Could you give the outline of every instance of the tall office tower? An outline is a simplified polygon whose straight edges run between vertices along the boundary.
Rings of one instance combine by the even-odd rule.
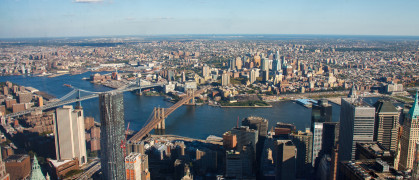
[[[240,57],[237,57],[235,60],[235,65],[238,70],[242,69],[243,63],[243,62]]]
[[[332,120],[332,108],[331,104],[329,104],[327,100],[323,99],[321,100],[319,100],[317,104],[313,104],[312,109],[311,118],[312,126],[314,122],[331,122]]]
[[[272,69],[274,73],[281,71],[281,65],[282,67],[280,60],[279,59],[275,59],[273,60]]]
[[[267,135],[268,127],[268,120],[264,118],[260,117],[250,116],[251,117],[244,118],[242,121],[242,125],[245,126],[249,126],[250,129],[253,129],[258,131],[258,136],[259,138],[268,136]]]
[[[253,68],[250,72],[250,83],[253,84],[256,80],[256,72]]]
[[[228,72],[224,72],[222,75],[222,86],[228,86],[230,83],[230,76]]]
[[[256,130],[251,129],[247,126],[240,126],[242,127],[237,127],[230,130],[231,134],[235,134],[237,138],[237,144],[236,148],[237,150],[241,150],[243,147],[243,146],[251,144],[253,150],[256,150],[256,144],[258,141],[258,131]]]
[[[230,59],[229,64],[229,68],[230,70],[234,70],[236,65],[236,60],[234,59]]]
[[[320,161],[321,156],[319,156],[322,146],[323,128],[323,123],[321,122],[314,122],[314,124],[312,126],[313,137],[312,142],[312,166],[315,167],[316,163]]]
[[[125,157],[125,161],[126,177],[127,180],[141,180],[141,158],[141,154],[139,153],[130,153],[129,155]]]
[[[123,149],[121,147],[121,142],[125,139],[124,122],[124,115],[123,94],[119,93],[111,92],[112,93],[100,94],[99,97],[99,101],[101,124],[101,159],[102,179],[117,180],[125,179],[126,178]]]
[[[86,164],[87,162],[85,130],[84,117],[83,110],[81,107],[74,110],[72,105],[68,105],[56,109],[56,118],[54,118],[54,130],[55,138],[56,156],[57,160],[70,160],[74,158],[78,158],[80,166]]]
[[[415,154],[415,146],[417,141],[418,143],[419,139],[419,112],[418,97],[418,93],[416,93],[415,101],[414,101],[413,105],[409,111],[407,115],[405,115],[405,119],[403,123],[403,129],[402,134],[400,140],[400,144],[399,167],[398,165],[399,170],[405,170],[410,169],[413,167],[413,163]]]
[[[412,179],[419,179],[419,142],[416,142],[415,154],[415,158],[412,171]]]
[[[261,70],[264,71],[269,71],[269,59],[265,58],[262,59],[262,63]]]
[[[295,147],[291,140],[277,140],[275,143],[275,152],[276,152],[274,157],[275,167],[275,175],[276,175],[275,179],[278,180],[292,180],[296,179],[296,155],[297,157],[296,150],[296,145]]]
[[[332,152],[334,147],[336,147],[339,137],[339,123],[337,122],[327,122],[323,123],[322,146],[320,155],[325,154],[329,154],[330,156]]]
[[[375,108],[370,106],[361,99],[355,98],[342,98],[341,103],[340,121],[339,138],[339,161],[345,161],[354,160],[355,156],[356,142],[369,142],[373,141],[374,131],[374,126]]]
[[[267,70],[268,71],[264,71],[262,72],[263,78],[262,80],[265,82],[267,82],[269,79],[269,71]]]
[[[0,153],[0,180],[9,180],[10,178],[10,177],[9,173],[6,172],[5,161],[4,163],[2,159],[1,150]]]
[[[256,55],[254,57],[254,67],[260,67],[261,65],[261,60],[260,56]]]
[[[396,150],[397,136],[399,124],[399,113],[398,111],[391,102],[387,101],[379,100],[374,104],[376,116],[375,117],[375,126],[374,141],[376,141],[382,144],[385,148],[389,150],[394,151]]]
[[[312,165],[315,166],[316,160],[319,161],[321,157],[319,154],[321,150],[322,146],[323,132],[323,123],[326,122],[331,122],[332,120],[332,107],[328,102],[327,100],[321,99],[323,100],[319,100],[317,104],[313,104],[311,116],[311,130],[313,133],[313,140]],[[317,160],[318,156],[320,158]]]
[[[210,77],[210,70],[209,66],[205,65],[203,67],[203,78],[206,79],[209,77]]]
[[[296,167],[297,169],[297,178],[305,178],[309,177],[310,174],[309,174],[312,168],[312,147],[313,143],[312,142],[313,138],[313,134],[307,128],[306,132],[299,131],[290,135],[291,138],[290,138],[297,149]]]

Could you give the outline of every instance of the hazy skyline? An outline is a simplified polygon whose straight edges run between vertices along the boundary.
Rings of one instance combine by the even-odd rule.
[[[419,36],[419,10],[419,1],[395,1],[385,0],[381,1],[375,0],[364,1],[356,0],[341,0],[337,1],[327,0],[314,1],[306,0],[287,1],[283,0],[255,0],[251,1],[243,0],[214,0],[210,1],[204,0],[170,0],[142,1],[124,0],[5,0],[0,0],[0,38],[39,37],[101,36],[120,35],[153,35],[176,34],[315,34],[348,35],[396,35]]]

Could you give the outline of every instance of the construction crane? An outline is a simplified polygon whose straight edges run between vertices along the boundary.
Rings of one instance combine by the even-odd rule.
[[[126,146],[127,142],[126,144],[127,140],[127,136],[129,132],[130,121],[127,126],[127,128],[125,132],[125,139],[121,140],[121,148],[122,148],[124,153],[124,157],[126,157]]]

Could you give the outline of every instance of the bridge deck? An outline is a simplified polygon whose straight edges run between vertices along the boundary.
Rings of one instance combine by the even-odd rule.
[[[156,118],[152,115],[156,112],[154,111],[153,111],[148,119],[142,129],[129,139],[130,142],[135,143],[139,141],[147,134],[157,126],[162,120],[163,119]],[[197,97],[207,89],[207,87],[205,87],[195,92],[194,96],[187,96],[183,98],[169,108],[166,108],[164,112],[164,118],[168,117],[171,113],[172,113],[178,108],[189,101],[194,97]]]
[[[140,87],[131,87],[127,88],[125,87],[122,89],[117,89],[109,91],[103,92],[91,92],[94,94],[92,94],[78,98],[80,99],[75,99],[63,100],[74,94],[75,92],[74,90],[60,98],[62,100],[48,104],[47,104],[41,107],[35,107],[22,111],[14,113],[6,114],[5,117],[8,118],[12,118],[23,115],[39,110],[45,110],[73,103],[89,99],[95,98],[99,96],[99,94],[113,92],[119,92],[132,91],[140,89],[154,87],[161,86],[164,84],[153,84],[149,85],[145,85]],[[86,90],[82,90],[80,91],[84,91]],[[90,91],[85,91],[88,92]]]

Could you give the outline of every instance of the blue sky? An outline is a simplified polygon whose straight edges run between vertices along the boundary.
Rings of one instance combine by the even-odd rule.
[[[266,0],[131,0],[0,0],[0,38],[35,37],[101,36],[124,35],[194,34],[326,34],[349,35],[402,35],[419,36],[419,0],[413,0]]]

